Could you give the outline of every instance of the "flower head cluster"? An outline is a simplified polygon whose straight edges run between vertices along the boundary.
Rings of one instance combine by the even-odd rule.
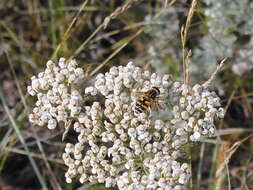
[[[205,84],[191,87],[181,83],[172,81],[170,75],[160,75],[142,70],[131,62],[125,66],[113,67],[107,72],[96,76],[94,85],[84,88],[84,94],[76,87],[84,81],[83,70],[77,67],[77,63],[72,60],[67,62],[62,57],[57,65],[48,60],[46,70],[33,77],[31,86],[28,87],[28,93],[39,98],[29,120],[39,125],[47,124],[49,129],[55,128],[58,122],[74,121],[73,128],[78,135],[76,143],[67,143],[63,155],[63,159],[68,168],[65,174],[67,183],[71,183],[73,178],[78,178],[81,183],[89,182],[104,183],[106,187],[118,186],[119,190],[166,190],[173,189],[182,190],[190,177],[189,164],[177,161],[182,157],[182,146],[192,141],[196,141],[203,137],[209,137],[215,135],[214,119],[224,117],[223,110],[220,106],[220,101],[215,92],[210,92]],[[143,112],[135,111],[138,100],[142,105]],[[149,97],[150,93],[150,89],[156,89],[156,97]],[[86,97],[92,98],[86,100],[90,106],[84,104]]]
[[[140,68],[135,66],[131,62],[126,66],[112,67],[109,72],[97,75],[94,86],[86,87],[85,93],[95,97],[100,96],[100,101],[95,102],[90,106],[85,106],[85,112],[81,113],[74,125],[74,129],[78,135],[78,142],[75,144],[67,143],[63,159],[68,168],[65,175],[66,181],[70,183],[74,177],[78,177],[81,183],[88,182],[92,182],[105,183],[106,187],[109,187],[117,185],[119,189],[125,190],[168,189],[182,189],[187,182],[190,176],[189,171],[189,164],[178,162],[178,158],[182,158],[181,147],[190,141],[195,141],[204,136],[211,136],[215,134],[215,130],[213,122],[215,117],[223,117],[223,112],[220,106],[219,99],[215,93],[209,91],[205,85],[197,85],[192,88],[178,82],[173,82],[169,75],[160,76],[155,73],[151,74],[148,70],[143,72]],[[159,88],[160,94],[156,102],[163,107],[156,111],[152,107],[144,113],[135,113],[135,105],[138,98],[137,92],[145,92],[155,86]],[[164,118],[164,112],[168,114]]]
[[[31,79],[31,85],[27,89],[29,94],[37,97],[37,101],[33,110],[29,117],[30,122],[34,123],[40,126],[46,125],[50,129],[54,129],[60,121],[66,122],[72,117],[77,117],[81,110],[80,104],[83,99],[80,92],[76,88],[79,84],[83,82],[84,78],[84,72],[81,68],[77,67],[77,62],[73,60],[67,62],[64,58],[60,58],[59,62],[56,65],[54,62],[50,61],[47,62],[47,66],[44,72],[40,72],[37,76],[33,76]]]
[[[174,97],[178,97],[173,102],[173,114],[174,118],[170,121],[175,129],[175,134],[174,138],[173,143],[176,147],[187,141],[189,136],[191,141],[196,141],[203,137],[208,137],[215,136],[216,132],[214,122],[215,118],[224,118],[224,109],[220,107],[220,100],[216,93],[208,91],[208,86],[204,84],[202,85],[197,84],[191,88],[183,84],[178,83],[180,82],[175,82],[173,88]]]

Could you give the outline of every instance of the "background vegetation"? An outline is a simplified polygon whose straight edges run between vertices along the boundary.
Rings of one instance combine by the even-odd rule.
[[[84,189],[95,190],[106,189],[101,185],[82,185],[78,182],[70,184],[65,183],[64,173],[66,169],[61,158],[65,142],[61,141],[63,129],[51,132],[45,128],[31,125],[27,120],[27,116],[34,103],[33,99],[26,94],[26,87],[30,81],[30,77],[38,73],[45,68],[46,61],[50,59],[57,59],[61,56],[75,58],[86,70],[88,75],[94,75],[99,71],[103,72],[113,65],[123,65],[132,60],[141,67],[162,73],[172,73],[174,78],[182,78],[182,46],[180,36],[181,27],[185,22],[192,1],[178,0],[173,1],[103,0],[84,1],[78,0],[0,0],[0,65],[1,69],[0,78],[0,173],[0,189],[10,190],[15,189]],[[186,43],[186,49],[191,49],[193,54],[190,59],[191,83],[203,83],[215,69],[217,62],[225,57],[229,57],[223,70],[218,76],[213,87],[219,94],[227,111],[225,119],[216,125],[220,136],[200,143],[192,149],[192,178],[189,189],[253,189],[253,139],[251,134],[253,119],[252,97],[253,93],[252,73],[253,59],[252,43],[253,33],[253,3],[249,0],[239,1],[204,0],[198,1],[197,8],[190,26]]]

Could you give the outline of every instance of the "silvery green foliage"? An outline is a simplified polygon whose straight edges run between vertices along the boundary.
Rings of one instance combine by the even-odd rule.
[[[144,20],[152,23],[147,26],[145,32],[153,38],[148,45],[147,52],[148,50],[148,61],[155,69],[159,73],[166,73],[170,72],[166,66],[166,62],[165,58],[170,57],[171,60],[177,60],[180,58],[181,52],[177,47],[180,42],[178,37],[180,29],[179,24],[178,16],[178,12],[181,11],[179,8],[172,7],[162,8],[158,10],[155,16],[147,15]]]
[[[191,66],[192,72],[196,78],[200,77],[206,79],[215,68],[218,61],[226,57],[232,57],[237,49],[240,48],[244,49],[238,40],[238,36],[249,35],[252,39],[253,29],[253,2],[249,0],[218,0],[214,1],[210,0],[203,0],[204,4],[203,9],[204,13],[207,17],[205,22],[207,26],[208,33],[204,35],[200,41],[199,47],[194,49],[193,54]]]
[[[232,69],[233,72],[237,75],[241,76],[245,73],[253,69],[253,49],[252,51],[253,43],[253,38],[250,43],[237,51],[235,59],[235,64],[233,64]]]

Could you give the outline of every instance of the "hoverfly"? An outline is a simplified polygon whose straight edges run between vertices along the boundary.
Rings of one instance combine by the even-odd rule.
[[[158,106],[158,102],[157,101],[160,94],[160,91],[158,87],[153,86],[153,87],[148,90],[145,92],[144,92],[142,96],[138,98],[135,104],[135,106],[134,108],[137,113],[141,113],[145,112],[149,109],[154,105]]]

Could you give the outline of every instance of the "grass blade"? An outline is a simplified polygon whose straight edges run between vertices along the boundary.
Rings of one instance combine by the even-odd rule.
[[[2,88],[0,86],[0,98],[2,102],[3,106],[4,109],[11,123],[11,125],[16,133],[22,145],[27,153],[28,157],[29,160],[39,181],[40,185],[41,185],[43,190],[47,190],[48,189],[46,185],[46,183],[43,178],[35,161],[32,157],[29,150],[28,146],[27,146],[25,141],[22,135],[20,130],[11,114],[6,102],[6,101],[2,92]]]

